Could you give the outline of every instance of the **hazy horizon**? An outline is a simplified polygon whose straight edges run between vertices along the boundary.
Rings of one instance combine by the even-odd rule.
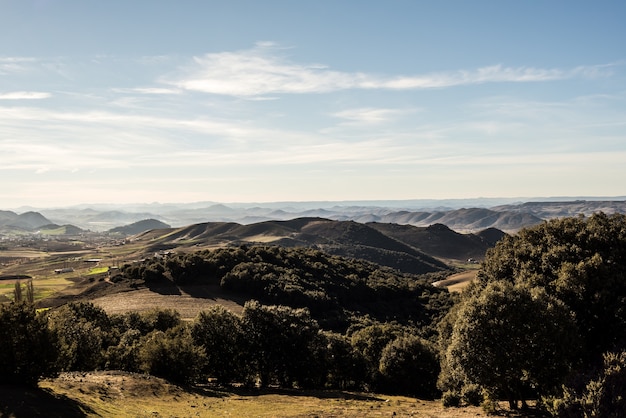
[[[0,205],[5,208],[34,207],[65,207],[81,204],[139,204],[143,202],[296,202],[476,199],[524,196],[626,196],[626,54],[624,49],[626,2],[611,0],[597,4],[583,1],[505,2],[492,0],[424,2],[407,0],[294,2],[283,0],[190,1],[186,2],[49,0],[6,0],[0,4]]]

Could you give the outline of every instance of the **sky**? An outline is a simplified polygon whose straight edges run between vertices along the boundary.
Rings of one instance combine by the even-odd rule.
[[[86,203],[334,201],[560,196],[625,196],[626,190],[626,4],[623,0],[588,1],[416,0],[197,0],[0,0],[0,207],[57,207]]]

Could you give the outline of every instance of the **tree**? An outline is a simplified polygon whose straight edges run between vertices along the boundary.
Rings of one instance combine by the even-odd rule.
[[[326,383],[329,387],[335,388],[343,390],[350,389],[360,389],[365,381],[367,376],[367,367],[364,359],[352,346],[348,337],[337,333],[325,332],[323,336],[325,340],[325,363],[327,372]]]
[[[54,339],[47,327],[46,320],[43,315],[37,314],[32,304],[21,302],[15,302],[0,306],[0,383],[23,384],[35,386],[40,378],[54,375],[56,371],[55,363],[57,351]]]
[[[248,343],[247,358],[250,369],[248,373],[250,377],[256,377],[262,387],[271,384],[277,384],[283,387],[290,387],[294,385],[301,387],[307,387],[318,386],[325,376],[325,370],[321,367],[323,356],[321,345],[322,340],[319,335],[319,325],[311,318],[308,309],[295,309],[284,306],[266,306],[254,301],[250,301],[245,304],[242,316],[242,327]]]
[[[482,288],[492,281],[504,280],[523,286],[543,288],[548,294],[562,301],[574,312],[584,347],[581,358],[583,364],[598,362],[604,352],[626,345],[626,265],[626,215],[597,213],[587,218],[583,217],[555,219],[521,231],[516,236],[507,236],[489,251],[478,277],[478,287]]]
[[[434,398],[437,394],[436,382],[439,371],[439,362],[435,351],[429,342],[413,335],[402,335],[386,345],[381,354],[379,369],[384,383],[384,389],[393,393],[397,393],[424,398]]]
[[[525,407],[525,394],[529,392],[539,395],[548,393],[559,386],[571,368],[577,336],[574,320],[566,307],[541,289],[531,289],[514,285],[505,281],[497,281],[472,294],[463,301],[456,315],[450,341],[445,350],[445,367],[455,369],[471,383],[475,383],[486,389],[489,393],[506,395],[512,409],[517,409],[519,399]]]
[[[51,312],[49,316],[48,324],[58,343],[59,352],[58,365],[62,371],[78,370],[83,371],[93,370],[104,367],[105,361],[105,351],[113,342],[113,338],[110,319],[104,310],[90,303],[84,302],[72,302]]]
[[[216,305],[205,311],[200,312],[191,326],[191,335],[196,345],[203,347],[206,354],[206,365],[205,374],[216,379],[222,383],[230,383],[242,378],[243,368],[241,353],[244,347],[242,330],[240,318],[220,305]]]
[[[205,366],[206,356],[204,348],[196,345],[186,325],[180,325],[164,332],[156,330],[141,338],[138,356],[141,370],[152,375],[162,377],[176,383],[189,384],[198,382],[203,377],[202,372]]]
[[[398,325],[384,323],[386,324],[373,324],[354,332],[351,337],[351,344],[356,353],[364,359],[365,367],[366,381],[375,389],[381,384],[380,363],[384,348],[391,342],[406,332],[402,327]]]

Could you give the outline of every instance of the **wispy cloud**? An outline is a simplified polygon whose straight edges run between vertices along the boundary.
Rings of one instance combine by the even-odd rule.
[[[406,114],[414,112],[414,110],[379,108],[356,108],[354,109],[348,109],[334,113],[331,115],[337,118],[344,119],[351,124],[378,124],[388,122]]]
[[[30,66],[26,64],[31,64],[37,61],[33,58],[27,57],[0,57],[0,75],[4,75],[21,72]]]
[[[0,100],[26,100],[47,99],[53,96],[49,93],[45,92],[27,91],[15,91],[13,92],[0,93]]]
[[[183,90],[177,89],[158,87],[139,87],[137,88],[128,88],[124,89],[120,88],[113,89],[114,92],[119,93],[134,93],[150,95],[172,95],[181,94]]]
[[[359,72],[344,72],[333,70],[324,65],[295,63],[274,53],[275,49],[272,44],[258,44],[255,48],[246,51],[213,53],[194,58],[193,64],[184,69],[178,77],[162,81],[182,89],[216,94],[238,96],[255,96],[269,94],[292,93],[321,93],[349,89],[373,89],[406,90],[441,88],[464,85],[503,82],[537,82],[557,80],[579,77],[598,77],[610,74],[610,66],[582,66],[570,69],[522,67],[508,67],[500,64],[474,69],[402,76],[381,76]]]

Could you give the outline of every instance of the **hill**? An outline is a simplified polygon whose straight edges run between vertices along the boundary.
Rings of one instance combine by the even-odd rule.
[[[163,294],[181,295],[183,289],[187,292],[201,292],[207,288],[218,289],[221,294],[227,292],[241,300],[255,299],[265,304],[290,306],[296,308],[306,307],[325,329],[343,329],[350,325],[351,319],[365,315],[382,322],[395,320],[400,323],[411,323],[426,327],[448,310],[451,302],[447,291],[431,286],[430,278],[401,272],[362,260],[334,256],[316,249],[298,247],[294,248],[271,246],[241,246],[183,253],[171,254],[164,258],[153,257],[140,263],[126,264],[121,271],[125,282],[136,288],[139,284]]]
[[[505,233],[495,229],[475,234],[462,234],[454,231],[445,225],[441,224],[436,224],[426,227],[417,227],[410,225],[403,225],[383,223],[370,223],[369,226],[393,238],[434,257],[445,259],[466,260],[471,258],[479,260],[483,258],[487,250],[493,246]]]
[[[0,211],[0,226],[10,230],[11,228],[25,230],[33,230],[45,225],[53,223],[41,214],[42,213],[30,211],[20,214],[10,211]]]
[[[407,273],[420,274],[446,270],[450,268],[440,259],[464,261],[468,258],[482,258],[486,250],[494,244],[478,235],[457,233],[445,227],[417,228],[410,225],[375,224],[363,224],[352,221],[336,221],[320,218],[299,218],[286,221],[267,221],[246,225],[216,222],[197,224],[181,228],[172,228],[147,232],[134,237],[135,242],[145,242],[150,252],[197,246],[220,246],[250,244],[278,245],[286,247],[306,247],[320,249],[331,254],[367,260],[385,266],[391,267]],[[443,242],[450,241],[436,247],[435,242]]]
[[[345,417],[396,416],[434,416],[442,418],[461,418],[483,416],[488,416],[480,407],[444,408],[439,400],[431,401],[399,396],[333,390],[319,391],[228,389],[213,387],[184,388],[156,377],[134,373],[114,372],[90,372],[86,373],[63,373],[58,378],[41,381],[39,390],[9,387],[0,387],[0,410],[3,415],[20,417],[25,416],[101,417],[106,416],[172,416],[189,417],[193,416],[284,417]]]
[[[135,222],[128,225],[113,228],[108,231],[110,233],[116,233],[126,235],[134,235],[139,234],[146,231],[154,229],[161,229],[170,228],[170,225],[167,224],[155,219],[146,219],[139,221]]]

